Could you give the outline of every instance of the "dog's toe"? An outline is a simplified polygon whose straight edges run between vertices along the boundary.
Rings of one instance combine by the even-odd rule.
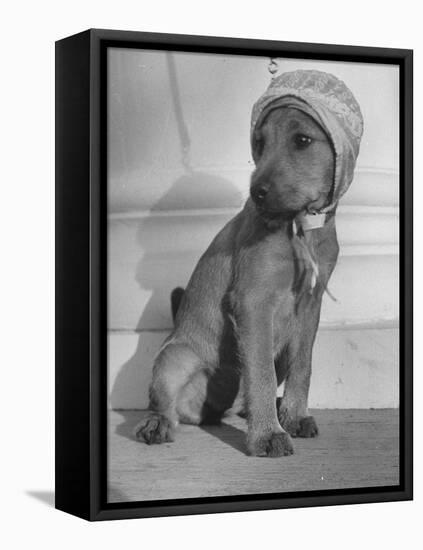
[[[292,455],[294,451],[291,439],[288,433],[283,432],[281,433],[273,433],[264,435],[256,438],[249,443],[249,451],[251,456],[266,457],[279,457]]]
[[[173,435],[173,428],[169,419],[162,415],[157,413],[152,413],[145,418],[135,427],[133,431],[135,438],[148,444],[159,444],[165,442],[171,442],[174,440]]]
[[[297,436],[305,438],[312,438],[318,435],[319,431],[318,430],[317,424],[313,416],[308,416],[306,417],[300,418],[299,422],[299,426],[297,430]]]
[[[317,436],[319,432],[316,421],[313,416],[308,416],[293,418],[289,413],[287,409],[281,407],[278,412],[278,418],[282,428],[294,438],[298,437],[305,438],[312,438]]]

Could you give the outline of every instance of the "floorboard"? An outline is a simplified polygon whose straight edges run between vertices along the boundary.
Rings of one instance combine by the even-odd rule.
[[[393,409],[359,410],[312,410],[319,426],[320,434],[316,439],[294,439],[295,454],[289,457],[277,458],[258,458],[247,456],[245,444],[245,421],[238,417],[226,418],[221,426],[205,427],[179,426],[175,443],[150,446],[136,441],[132,438],[132,429],[146,412],[140,411],[109,411],[108,488],[108,502],[121,502],[181,498],[347,488],[390,486],[399,484],[399,432],[398,411]]]

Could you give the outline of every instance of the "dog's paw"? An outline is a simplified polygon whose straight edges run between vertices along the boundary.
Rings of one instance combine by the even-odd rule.
[[[135,438],[148,444],[158,444],[166,442],[174,442],[174,429],[169,419],[162,415],[157,413],[152,413],[138,423],[133,432]]]
[[[289,414],[286,408],[279,408],[278,415],[279,421],[283,429],[293,437],[312,438],[318,435],[318,428],[314,417],[310,416],[300,417],[293,419]]]
[[[288,433],[284,432],[277,433],[272,433],[259,436],[251,439],[248,443],[249,454],[252,456],[265,457],[279,457],[292,455],[294,451],[291,439]]]
[[[299,419],[299,425],[297,429],[297,437],[310,438],[316,437],[319,432],[316,421],[313,416],[306,416],[308,417],[303,417]]]

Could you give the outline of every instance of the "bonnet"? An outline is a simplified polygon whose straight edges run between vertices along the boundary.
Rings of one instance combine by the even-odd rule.
[[[351,92],[343,82],[331,74],[315,70],[297,70],[292,72],[286,72],[273,79],[265,92],[253,106],[251,121],[251,143],[253,158],[257,162],[257,150],[255,140],[255,128],[259,126],[271,110],[281,107],[293,107],[304,112],[321,125],[328,135],[332,143],[335,154],[335,171],[333,185],[328,204],[317,213],[322,214],[328,212],[334,208],[351,183],[356,162],[359,151],[361,137],[363,132],[363,118],[359,105]]]

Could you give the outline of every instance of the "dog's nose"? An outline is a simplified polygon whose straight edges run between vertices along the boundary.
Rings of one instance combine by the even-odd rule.
[[[253,199],[256,203],[257,204],[261,204],[264,200],[267,194],[268,190],[266,187],[262,186],[252,189],[251,194]]]

